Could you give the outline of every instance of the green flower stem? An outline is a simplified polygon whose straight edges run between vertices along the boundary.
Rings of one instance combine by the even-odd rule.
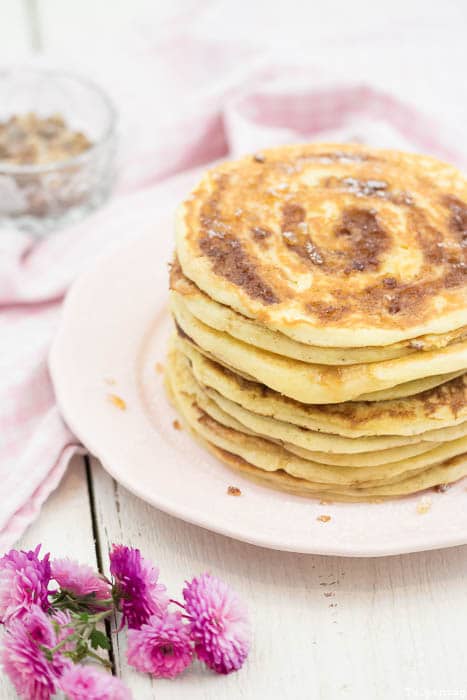
[[[109,669],[112,669],[112,665],[110,662],[103,658],[93,651],[89,649],[87,653],[88,656],[98,661],[105,667]]]
[[[87,643],[91,635],[97,624],[109,616],[113,613],[113,608],[90,616],[84,621],[79,614],[72,613],[73,621],[63,627],[75,630],[73,634],[67,636],[54,647],[50,648],[46,647],[42,648],[47,657],[51,658],[53,654],[69,643],[82,641]],[[105,665],[109,666],[108,662],[100,657],[100,656],[88,648],[87,655],[98,660]],[[74,652],[68,652],[68,655],[72,656]]]
[[[74,641],[79,638],[78,632],[72,635],[69,635],[54,647],[49,648],[42,645],[39,647],[43,650],[47,657],[51,657],[55,653],[61,649],[64,645]]]
[[[96,599],[94,594],[78,597],[71,593],[63,589],[52,598],[52,605],[55,609],[59,609],[77,613],[86,612],[90,609],[100,609],[104,607],[107,610],[111,609],[114,603],[113,598],[102,599]]]
[[[78,622],[78,623],[86,626],[89,625],[94,625],[110,616],[113,612],[113,609],[109,609],[104,611],[90,615],[85,619],[87,620],[82,620],[80,615],[76,613],[72,613],[72,617],[74,617]]]

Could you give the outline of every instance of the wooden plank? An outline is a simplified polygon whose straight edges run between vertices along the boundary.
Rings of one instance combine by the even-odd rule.
[[[467,670],[464,657],[464,631],[467,620],[467,607],[464,603],[467,560],[465,547],[397,557],[370,559],[351,559],[282,553],[254,547],[214,534],[165,515],[133,496],[117,484],[94,461],[92,469],[99,536],[105,554],[113,541],[139,547],[144,555],[160,566],[162,579],[175,597],[179,595],[185,578],[207,570],[219,575],[235,587],[249,604],[254,627],[254,641],[250,660],[242,672],[226,677],[216,677],[196,665],[185,675],[172,683],[152,681],[130,670],[125,663],[123,634],[118,635],[115,649],[118,671],[131,688],[136,698],[191,700],[282,698],[297,700],[312,698],[381,698],[393,700],[427,692],[441,694],[463,692],[467,684]]]
[[[85,463],[83,457],[75,457],[71,462],[64,478],[58,488],[49,498],[43,507],[40,516],[28,529],[16,546],[21,549],[31,549],[41,542],[43,552],[50,552],[52,557],[59,557],[68,556],[96,568],[97,564]],[[5,700],[17,697],[7,679],[0,673],[0,699]]]

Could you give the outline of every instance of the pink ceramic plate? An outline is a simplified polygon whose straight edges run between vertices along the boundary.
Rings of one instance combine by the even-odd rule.
[[[119,482],[143,499],[170,514],[228,536],[266,547],[300,552],[357,556],[377,556],[450,546],[467,543],[467,496],[465,480],[444,493],[428,492],[433,504],[427,514],[419,514],[416,509],[422,495],[380,504],[344,504],[322,505],[318,502],[261,487],[241,477],[205,451],[185,432],[174,428],[175,413],[165,397],[162,374],[156,370],[157,363],[164,364],[166,344],[172,327],[167,312],[167,263],[171,256],[172,239],[166,223],[164,239],[161,228],[109,257],[79,279],[67,297],[61,326],[51,351],[50,366],[60,409],[71,429]],[[121,410],[108,398],[111,393],[125,400],[126,410]],[[238,498],[226,494],[229,485],[238,486],[243,493]],[[322,514],[331,515],[331,521],[323,522],[317,519]]]

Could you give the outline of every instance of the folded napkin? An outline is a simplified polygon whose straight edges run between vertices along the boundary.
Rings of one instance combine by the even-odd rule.
[[[323,78],[313,67],[281,66],[263,61],[250,48],[190,40],[185,37],[161,43],[150,56],[145,56],[146,71],[139,71],[139,82],[133,74],[108,87],[122,113],[122,151],[120,183],[112,200],[101,210],[76,225],[38,242],[15,230],[0,230],[0,551],[12,545],[38,513],[43,502],[59,482],[73,453],[83,449],[62,421],[56,406],[47,367],[48,350],[60,319],[60,307],[66,290],[75,277],[98,257],[147,230],[161,214],[173,209],[199,173],[199,166],[219,158],[238,155],[272,145],[307,140],[364,142],[368,144],[426,152],[462,166],[465,162],[456,145],[442,137],[443,129],[412,107],[366,85],[341,84]],[[141,83],[141,74],[152,76],[151,90]],[[150,114],[151,130],[138,127],[139,120],[146,125]]]

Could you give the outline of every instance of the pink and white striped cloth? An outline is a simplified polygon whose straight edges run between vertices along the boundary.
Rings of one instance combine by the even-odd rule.
[[[192,169],[219,158],[234,156],[275,144],[307,140],[360,141],[375,145],[421,151],[463,165],[465,160],[453,144],[441,136],[442,130],[411,106],[366,85],[335,84],[308,67],[282,67],[257,61],[253,51],[232,45],[193,42],[187,38],[162,45],[145,61],[154,67],[140,74],[159,76],[149,87],[128,79],[126,85],[108,86],[123,114],[123,140],[120,184],[112,200],[103,209],[73,227],[39,243],[14,230],[0,230],[0,551],[10,546],[38,514],[42,503],[59,482],[73,453],[81,448],[59,416],[47,369],[47,353],[60,317],[60,306],[69,284],[87,266],[112,247],[139,235],[166,208],[172,208],[191,184],[196,173]],[[151,115],[151,130],[147,129],[147,115]]]

